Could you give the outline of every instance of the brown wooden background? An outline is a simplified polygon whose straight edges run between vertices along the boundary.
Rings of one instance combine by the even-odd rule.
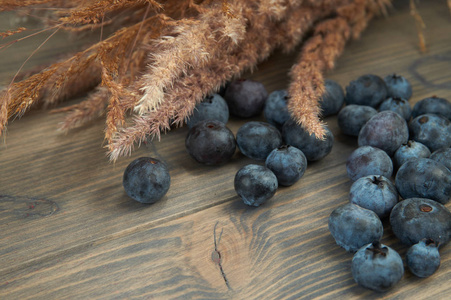
[[[164,136],[161,141],[143,145],[130,157],[120,159],[116,164],[108,163],[103,146],[103,119],[65,135],[55,129],[64,116],[37,109],[11,123],[0,145],[0,299],[288,299],[349,299],[353,298],[446,299],[451,297],[451,246],[441,248],[442,264],[437,273],[426,279],[417,279],[407,271],[401,282],[387,293],[377,294],[356,285],[351,277],[350,266],[352,255],[337,246],[327,228],[328,216],[333,209],[347,202],[351,183],[346,174],[345,160],[357,145],[356,140],[341,134],[334,116],[326,119],[335,136],[335,143],[331,154],[319,162],[310,163],[304,177],[292,187],[280,188],[271,200],[259,208],[250,208],[241,203],[233,188],[233,177],[240,167],[253,161],[242,156],[238,151],[230,163],[219,167],[210,167],[197,164],[187,154],[184,145],[186,128],[177,129]],[[445,1],[432,1],[420,1],[419,10],[426,23],[427,54],[420,54],[414,21],[409,14],[408,1],[396,2],[388,19],[380,18],[372,22],[360,40],[349,43],[335,70],[326,75],[344,85],[366,72],[384,76],[394,72],[404,75],[412,82],[414,94],[412,104],[425,97],[435,95],[451,99],[451,16]],[[122,188],[122,172],[130,161],[141,156],[155,156],[165,160],[170,166],[172,185],[166,197],[155,205],[142,205],[128,198]],[[269,91],[286,88],[288,83],[287,73],[297,54],[286,56],[277,53],[249,76],[264,83]],[[6,85],[20,65],[46,36],[41,36],[0,52],[0,85]],[[58,34],[35,55],[26,67],[51,61],[60,54],[78,49],[84,39],[68,40],[64,34]],[[383,241],[404,255],[407,249],[397,242],[386,221]],[[14,28],[7,15],[1,15],[1,30]],[[235,133],[245,120],[232,119],[228,125]]]

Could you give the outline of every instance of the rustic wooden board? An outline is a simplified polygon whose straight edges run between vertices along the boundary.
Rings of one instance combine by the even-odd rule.
[[[302,180],[290,188],[280,188],[274,198],[260,208],[250,208],[241,203],[233,189],[233,176],[240,167],[253,161],[237,152],[230,163],[219,167],[202,166],[190,159],[184,147],[186,128],[180,128],[163,137],[161,142],[150,142],[113,165],[107,161],[103,147],[103,120],[95,121],[92,125],[65,135],[55,130],[64,116],[36,110],[9,125],[5,143],[0,144],[0,299],[65,299],[194,298],[209,299],[390,298],[445,298],[451,291],[451,251],[449,246],[442,248],[442,264],[440,270],[429,279],[417,279],[407,272],[398,286],[384,294],[376,294],[359,287],[354,283],[350,273],[350,261],[353,256],[337,246],[327,229],[327,218],[332,210],[347,201],[351,183],[346,174],[344,162],[357,145],[356,140],[341,134],[334,116],[326,119],[336,138],[332,154],[318,162],[310,163]],[[451,19],[445,1],[422,1],[418,6],[427,25],[426,34],[429,52],[423,56],[419,53],[414,23],[409,13],[407,0],[396,4],[388,19],[380,18],[371,23],[360,40],[349,43],[343,56],[338,60],[335,70],[326,75],[344,85],[366,72],[383,76],[396,72],[407,77],[414,86],[412,104],[427,96],[436,95],[451,99]],[[153,205],[141,205],[127,198],[122,187],[122,171],[131,160],[145,154],[162,158],[169,164],[172,178],[171,189],[163,200]],[[248,76],[264,83],[269,91],[286,88],[288,81],[287,72],[297,56],[277,54],[261,64],[255,73]],[[5,85],[39,40],[22,47],[16,46],[0,53],[0,84]],[[58,35],[30,61],[30,66],[47,62],[60,53],[78,48],[83,39],[67,43],[65,35]],[[406,248],[397,242],[386,221],[383,241],[405,255]],[[234,133],[246,121],[233,118],[228,124]]]

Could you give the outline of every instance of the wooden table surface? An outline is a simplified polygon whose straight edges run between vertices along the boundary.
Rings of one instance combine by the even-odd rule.
[[[348,156],[357,146],[356,139],[340,134],[336,116],[325,119],[336,137],[332,153],[321,161],[310,163],[304,177],[292,187],[279,188],[275,196],[261,207],[253,208],[244,205],[233,190],[234,175],[240,167],[254,162],[237,152],[230,163],[219,167],[199,165],[188,156],[183,143],[188,129],[180,128],[134,151],[133,156],[120,159],[116,164],[108,162],[103,145],[104,119],[96,121],[89,126],[63,134],[55,129],[64,116],[36,109],[10,124],[0,147],[0,299],[317,299],[368,299],[451,299],[451,246],[441,248],[442,261],[440,269],[430,278],[419,280],[407,271],[400,283],[386,293],[376,293],[357,286],[352,278],[350,268],[352,255],[336,245],[328,230],[327,221],[332,210],[348,201],[348,194],[351,183],[346,174],[345,163]],[[408,78],[413,86],[412,104],[428,96],[437,95],[451,100],[451,16],[445,1],[420,1],[418,7],[427,27],[425,33],[429,52],[423,55],[419,51],[415,24],[409,13],[408,1],[396,2],[388,17],[374,20],[359,40],[350,42],[333,71],[326,74],[328,78],[335,79],[344,87],[352,80],[368,72],[382,76],[395,72]],[[123,171],[130,161],[141,156],[152,156],[165,160],[171,169],[172,185],[165,198],[153,205],[142,205],[127,197],[122,186]],[[264,83],[269,92],[288,87],[287,73],[296,56],[276,53],[249,77]],[[20,65],[46,36],[41,36],[0,52],[0,84],[6,85]],[[59,34],[30,60],[27,67],[50,61],[60,54],[77,49],[85,39],[67,41],[65,34]],[[383,242],[395,249],[404,257],[407,249],[394,236],[385,220]],[[246,120],[232,119],[228,124],[234,133]],[[6,18],[0,17],[2,29],[14,28]]]

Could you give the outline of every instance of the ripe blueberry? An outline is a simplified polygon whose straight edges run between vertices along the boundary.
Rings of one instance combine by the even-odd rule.
[[[201,163],[209,165],[216,165],[224,163],[231,159],[236,149],[236,143],[235,138],[231,130],[225,126],[225,124],[219,121],[213,120],[205,120],[199,122],[189,130],[185,141],[185,145],[188,152],[195,160]]]
[[[154,203],[162,198],[167,192],[170,186],[170,176],[169,171],[165,163],[157,159],[149,157],[142,157],[136,159],[129,164],[126,168],[123,175],[123,186],[128,196],[137,201],[143,203]]]
[[[371,241],[378,240],[383,236],[383,226],[378,216],[372,211],[351,203],[347,203],[333,210],[329,217],[328,224],[329,229],[337,244],[342,247],[347,251],[354,252]]]
[[[443,205],[430,199],[420,198],[410,198],[399,202],[392,210],[390,217],[390,223],[394,234],[406,245],[412,245],[417,243],[424,239],[431,239],[443,246],[448,243],[451,238],[451,212]]]
[[[377,114],[377,110],[375,108],[368,106],[351,104],[344,107],[338,114],[338,125],[342,133],[346,135],[354,136],[358,136],[361,129],[366,123],[370,118]]]
[[[307,167],[307,160],[305,156],[302,151],[295,147],[288,145],[283,145],[278,148],[274,149],[268,156],[265,162],[265,166],[271,170],[276,176],[278,180],[279,185],[286,186],[290,186],[297,182],[304,174]]]
[[[355,253],[352,260],[352,275],[354,279],[360,286],[379,292],[384,292],[391,288],[400,281],[404,273],[404,268],[402,259],[398,253],[393,249],[378,242],[374,242],[364,246]]]
[[[236,173],[234,181],[234,189],[245,204],[251,206],[258,206],[274,196],[278,187],[277,179],[272,171],[264,166],[254,164],[250,164],[243,167]]]
[[[266,122],[254,121],[250,121],[241,126],[238,130],[236,136],[236,140],[238,147],[242,153],[244,155],[250,158],[258,160],[265,160],[266,158],[272,150],[282,145],[282,136],[279,130],[274,126]]]

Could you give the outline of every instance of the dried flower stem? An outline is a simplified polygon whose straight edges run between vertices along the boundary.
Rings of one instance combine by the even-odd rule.
[[[252,25],[240,47],[240,51],[235,53],[224,53],[220,58],[212,58],[204,68],[190,70],[190,73],[179,79],[168,92],[165,100],[160,106],[158,110],[135,118],[133,125],[120,131],[113,139],[109,146],[109,158],[114,161],[120,156],[131,154],[134,143],[140,143],[146,139],[148,135],[160,138],[160,132],[170,130],[170,120],[174,120],[177,125],[181,125],[192,112],[196,103],[200,102],[204,96],[216,90],[229,79],[254,66],[269,55],[278,45],[287,40],[300,40],[303,31],[309,30],[316,19],[322,17],[326,12],[322,9],[312,10],[306,6],[290,12],[289,17],[290,21],[271,26],[264,25],[271,21],[267,15],[259,16],[249,11],[247,16],[250,20]],[[299,18],[301,12],[312,17]],[[292,26],[296,26],[296,30],[287,30]]]
[[[66,112],[68,113],[65,117],[64,121],[59,125],[59,129],[63,131],[67,131],[71,129],[77,128],[103,115],[104,115],[108,101],[111,96],[107,88],[97,88],[94,92],[90,93],[87,98],[83,101],[77,104],[62,108],[58,109],[54,109],[50,112],[55,113]]]
[[[369,19],[373,16],[373,12],[368,9],[368,2],[361,0],[357,0],[350,4],[337,9],[337,17],[322,22],[316,26],[314,34],[305,44],[301,51],[298,63],[294,65],[290,72],[291,79],[291,83],[288,90],[290,97],[288,108],[293,118],[311,134],[313,134],[318,138],[324,138],[325,134],[324,124],[320,119],[321,114],[319,100],[324,91],[324,84],[323,71],[333,68],[335,60],[342,52],[346,42],[351,36],[357,37],[366,26]]]

